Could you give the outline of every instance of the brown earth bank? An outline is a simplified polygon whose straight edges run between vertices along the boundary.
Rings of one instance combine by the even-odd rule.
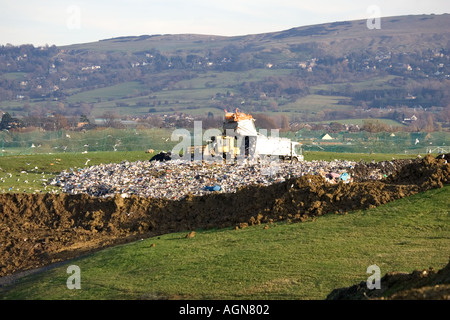
[[[327,296],[327,300],[450,300],[450,261],[445,267],[438,271],[431,267],[425,270],[416,270],[411,273],[389,272],[380,279],[380,289],[369,289],[366,282],[346,288],[335,289]]]
[[[395,172],[382,181],[362,181],[350,183],[328,184],[321,176],[303,176],[265,187],[251,186],[243,187],[233,194],[215,193],[199,197],[189,196],[182,200],[168,200],[151,198],[139,198],[135,196],[124,198],[118,195],[107,198],[97,198],[82,194],[75,195],[61,194],[0,194],[0,277],[11,275],[73,258],[83,254],[110,246],[152,236],[181,231],[212,228],[239,227],[285,220],[296,222],[329,213],[343,213],[353,210],[371,208],[401,198],[434,188],[439,188],[450,182],[450,165],[447,160],[427,156],[426,158],[405,163]]]

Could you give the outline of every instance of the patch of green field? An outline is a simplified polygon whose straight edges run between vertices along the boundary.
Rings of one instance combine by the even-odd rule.
[[[388,76],[357,82],[339,83],[323,84],[315,86],[310,87],[310,92],[315,93],[322,90],[326,90],[339,91],[344,92],[349,85],[353,90],[359,91],[364,90],[374,90],[374,89],[378,90],[389,89],[393,86],[388,82],[397,77],[392,75],[388,75]]]
[[[174,129],[170,128],[157,128],[127,129],[121,129],[107,128],[83,131],[36,131],[15,133],[4,132],[0,132],[1,148],[0,156],[14,155],[62,153],[82,153],[104,151],[134,151],[151,149],[171,149],[175,143],[170,141],[171,135]]]
[[[338,159],[342,160],[355,161],[363,161],[367,162],[376,161],[376,162],[396,159],[409,159],[414,158],[418,155],[398,154],[376,153],[338,153],[334,152],[314,151],[304,151],[303,153],[306,161],[320,160],[327,161],[332,161]],[[422,155],[425,156],[425,154]]]
[[[26,74],[25,72],[10,72],[2,75],[1,77],[8,80],[20,80],[24,79],[24,78]]]
[[[317,123],[328,124],[332,122],[334,122],[342,124],[346,124],[363,125],[365,121],[376,121],[387,125],[397,127],[401,127],[405,125],[390,119],[376,119],[370,118],[372,119],[344,119],[338,120],[326,121],[314,122]]]
[[[80,102],[91,103],[98,101],[99,99],[104,100],[110,99],[115,100],[120,99],[126,97],[131,94],[136,93],[144,89],[143,85],[139,82],[135,81],[131,81],[111,86],[82,92],[73,95],[67,98],[67,101],[70,103]]]
[[[450,218],[448,209],[450,205],[450,185],[383,205],[373,209],[341,215],[330,214],[302,223],[285,223],[269,224],[267,229],[262,225],[237,230],[229,229],[196,230],[195,238],[185,238],[186,232],[168,234],[110,248],[69,262],[65,265],[20,279],[14,286],[3,288],[0,294],[1,299],[68,299],[164,299],[168,298],[189,299],[212,299],[323,300],[335,288],[346,287],[367,280],[370,275],[366,273],[368,267],[375,264],[381,269],[381,276],[390,271],[411,272],[416,269],[426,269],[431,266],[439,270],[448,262],[450,238]],[[67,265],[77,265],[80,269],[81,289],[68,290],[67,285],[68,275]]]
[[[348,105],[338,104],[340,101],[348,99],[348,98],[341,96],[327,96],[315,94],[311,94],[304,97],[298,99],[294,102],[288,103],[282,106],[283,111],[300,111],[307,112],[316,113],[320,110],[344,110],[349,109],[355,107]]]
[[[243,82],[255,82],[263,80],[267,77],[274,76],[286,76],[292,73],[293,69],[270,69],[255,69],[243,72],[231,72],[227,71],[219,72],[213,71],[202,74],[195,78],[190,80],[184,80],[177,83],[177,85],[186,87],[187,88],[199,88],[199,89],[208,87],[230,87]]]
[[[125,98],[118,93],[119,98],[110,97],[90,97],[95,100],[99,98],[103,101],[95,103],[94,115],[100,115],[107,111],[113,111],[120,115],[141,114],[148,114],[149,108],[156,109],[155,113],[165,113],[177,111],[194,115],[205,115],[210,111],[217,115],[221,114],[221,111],[213,108],[217,94],[234,94],[239,90],[235,87],[242,82],[251,82],[260,81],[269,76],[279,76],[291,74],[292,70],[284,69],[254,69],[254,70],[243,72],[218,72],[214,71],[202,73],[199,73],[199,76],[192,79],[179,81],[171,88],[152,92],[150,95],[130,98]],[[149,106],[142,107],[136,104],[140,101],[150,102]],[[121,103],[126,103],[130,107],[117,107],[116,104],[119,99]],[[97,89],[85,93],[91,96],[92,91],[102,95],[102,89]],[[153,106],[154,101],[162,102],[160,105]],[[72,96],[70,99],[80,99],[75,97],[79,97],[79,95]],[[103,88],[108,92],[107,88]]]

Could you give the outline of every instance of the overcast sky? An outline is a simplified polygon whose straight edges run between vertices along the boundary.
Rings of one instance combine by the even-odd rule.
[[[24,44],[43,45],[62,45],[89,42],[121,36],[136,36],[141,35],[193,33],[232,36],[278,31],[301,26],[346,20],[367,19],[375,14],[374,7],[381,17],[414,14],[435,14],[450,13],[450,0],[429,0],[425,1],[407,0],[339,0],[341,1],[263,0],[140,0],[0,0],[0,46],[9,43],[16,45]]]

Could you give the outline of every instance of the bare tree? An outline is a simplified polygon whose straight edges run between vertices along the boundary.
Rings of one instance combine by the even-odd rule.
[[[102,116],[104,123],[104,124],[107,127],[118,128],[122,128],[125,126],[120,122],[119,118],[115,112],[109,111],[105,111]]]

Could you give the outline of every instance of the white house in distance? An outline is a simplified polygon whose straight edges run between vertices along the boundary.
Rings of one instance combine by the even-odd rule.
[[[412,117],[408,118],[403,118],[405,119],[401,122],[404,123],[410,122],[417,121],[418,118],[415,116],[415,113]]]
[[[324,134],[319,138],[322,140],[333,140],[333,138],[327,133],[325,134]]]

